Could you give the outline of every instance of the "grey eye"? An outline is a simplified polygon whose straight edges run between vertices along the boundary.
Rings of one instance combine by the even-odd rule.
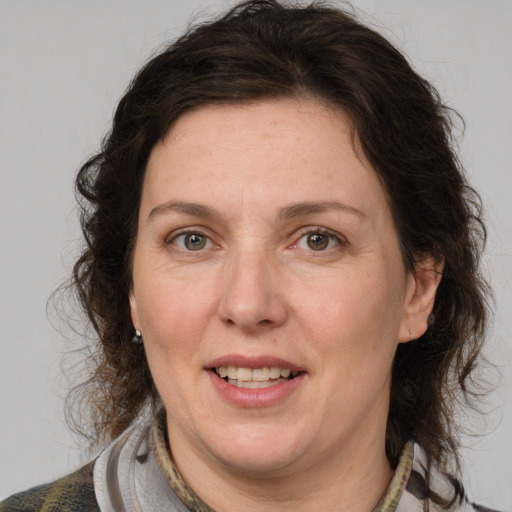
[[[199,251],[211,247],[212,243],[209,237],[201,233],[197,232],[189,232],[180,234],[173,238],[172,243],[180,249],[187,251]]]

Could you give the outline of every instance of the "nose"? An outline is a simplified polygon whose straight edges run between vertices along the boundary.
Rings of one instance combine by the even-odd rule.
[[[222,297],[219,303],[219,317],[224,323],[237,327],[247,333],[258,333],[282,325],[286,320],[288,312],[284,298],[285,294],[280,277],[280,272],[277,264],[267,255],[258,251],[240,251],[226,262],[223,283]]]

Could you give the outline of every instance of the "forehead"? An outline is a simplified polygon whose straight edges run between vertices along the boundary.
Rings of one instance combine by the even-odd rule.
[[[352,124],[347,114],[331,104],[308,97],[262,100],[248,103],[212,105],[193,110],[181,116],[168,132],[163,142],[181,149],[192,146],[212,149],[214,144],[219,143],[225,146],[226,150],[236,151],[255,150],[259,147],[262,151],[277,150],[283,151],[297,149],[297,143],[304,143],[300,156],[305,157],[311,151],[320,150],[324,152],[345,149],[353,153],[352,135]],[[322,127],[321,136],[313,131],[315,127]]]
[[[172,199],[197,201],[227,199],[291,202],[308,200],[315,201],[341,201],[356,208],[366,201],[381,207],[386,201],[384,191],[374,170],[355,145],[350,119],[344,112],[314,100],[281,99],[240,105],[209,106],[192,111],[179,118],[166,137],[155,146],[148,162],[143,195],[152,202]]]

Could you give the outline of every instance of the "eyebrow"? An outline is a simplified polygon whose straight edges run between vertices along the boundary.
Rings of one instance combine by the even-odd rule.
[[[325,202],[303,202],[297,203],[281,208],[279,212],[278,217],[286,220],[309,215],[323,213],[334,210],[345,212],[361,217],[366,217],[366,214],[362,211],[352,206],[336,201],[327,201]]]
[[[334,210],[344,212],[361,217],[366,217],[365,213],[355,207],[336,201],[326,201],[324,202],[301,202],[292,204],[279,209],[277,217],[281,220],[288,220],[299,217],[310,215],[323,213]],[[149,220],[155,216],[170,213],[177,213],[205,219],[218,219],[222,216],[216,210],[203,204],[178,201],[170,201],[154,207],[149,214]]]
[[[170,213],[177,213],[202,218],[218,218],[219,214],[213,209],[207,206],[197,203],[193,203],[178,201],[170,201],[159,205],[152,209],[149,215],[149,220],[155,216]]]

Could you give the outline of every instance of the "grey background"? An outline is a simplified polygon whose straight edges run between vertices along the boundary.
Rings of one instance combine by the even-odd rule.
[[[70,434],[64,420],[63,401],[67,385],[61,371],[62,354],[78,347],[81,339],[45,308],[49,295],[67,276],[80,244],[72,189],[74,174],[83,161],[97,149],[100,138],[108,129],[113,109],[132,75],[162,42],[181,33],[192,14],[203,16],[220,11],[227,3],[198,0],[90,0],[86,2],[47,0],[0,0],[0,372],[0,497],[62,475],[86,459],[82,443]],[[512,199],[511,155],[512,133],[512,0],[354,0],[353,4],[362,11],[363,18],[403,48],[418,70],[431,79],[447,102],[462,113],[467,125],[460,147],[463,160],[485,203],[489,227],[489,240],[485,266],[495,288],[497,309],[487,354],[501,369],[501,387],[486,401],[487,418],[469,417],[466,424],[487,437],[464,438],[466,478],[471,494],[489,506],[512,511],[512,352],[510,336],[512,329]],[[496,375],[489,372],[489,378],[496,382]]]

